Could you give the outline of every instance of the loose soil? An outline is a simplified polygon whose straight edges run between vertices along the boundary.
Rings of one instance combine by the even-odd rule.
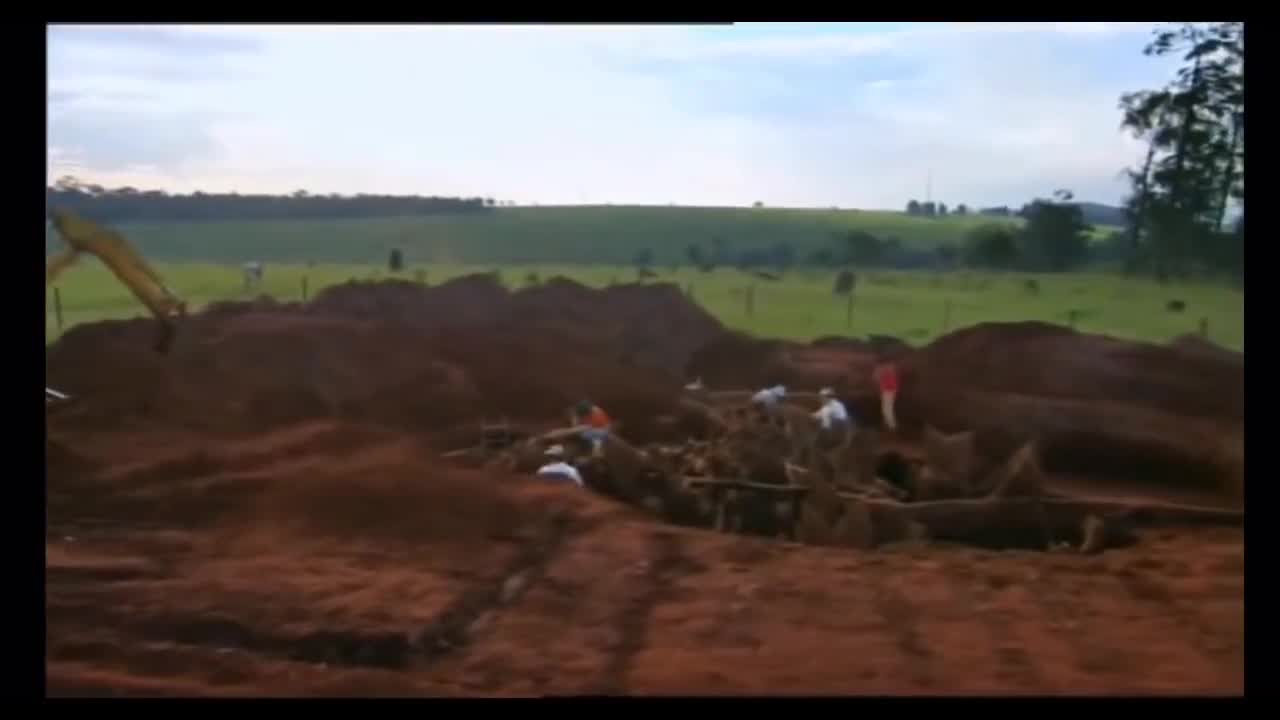
[[[882,348],[893,348],[905,368],[901,413],[909,427],[976,428],[993,455],[1031,430],[1056,450],[1064,485],[1116,494],[1195,494],[1231,508],[1243,502],[1243,365],[1238,356],[1198,347],[1148,346],[1031,327],[979,326],[910,353],[888,343],[769,344],[731,334],[669,285],[591,290],[563,280],[513,293],[482,276],[427,289],[411,283],[355,284],[327,290],[306,306],[260,302],[223,305],[187,319],[170,356],[150,353],[154,330],[145,320],[74,327],[47,352],[48,384],[76,398],[47,419],[47,686],[50,695],[375,695],[1051,693],[1243,693],[1243,538],[1240,530],[1178,528],[1144,532],[1135,547],[1094,555],[1018,552],[904,543],[867,552],[665,526],[639,510],[586,491],[511,473],[450,467],[439,454],[475,438],[481,420],[506,418],[537,429],[563,426],[568,405],[589,396],[617,417],[628,440],[659,443],[682,432],[669,421],[684,381],[700,373],[711,386],[754,387],[780,376],[797,390],[834,385],[867,423],[879,420],[870,369]],[[1109,450],[1098,467],[1071,468],[1070,451]],[[1177,468],[1193,466],[1191,489]]]

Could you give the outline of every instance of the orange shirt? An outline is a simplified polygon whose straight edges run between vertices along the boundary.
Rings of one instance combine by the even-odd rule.
[[[606,429],[610,424],[610,418],[599,406],[593,406],[587,418],[587,423],[590,427],[598,429]]]

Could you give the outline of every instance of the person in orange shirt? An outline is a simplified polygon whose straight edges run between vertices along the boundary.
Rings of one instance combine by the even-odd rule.
[[[897,425],[894,407],[899,386],[898,370],[896,364],[889,358],[883,356],[877,364],[873,373],[873,377],[877,384],[880,393],[883,422],[890,430],[896,430]]]
[[[575,425],[585,424],[589,427],[581,435],[591,444],[593,457],[599,458],[603,457],[604,444],[609,434],[611,426],[611,419],[603,409],[588,400],[583,400],[574,409],[573,417]]]

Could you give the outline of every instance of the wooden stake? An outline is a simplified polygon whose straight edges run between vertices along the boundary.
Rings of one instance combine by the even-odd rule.
[[[61,332],[64,326],[64,320],[59,288],[55,286],[53,289],[54,309],[56,325],[58,331]]]

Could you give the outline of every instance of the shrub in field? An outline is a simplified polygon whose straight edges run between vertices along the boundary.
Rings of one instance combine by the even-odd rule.
[[[807,262],[810,266],[827,267],[835,264],[835,256],[833,251],[829,248],[818,248],[811,252],[808,257]]]
[[[1031,269],[1059,272],[1071,269],[1087,259],[1089,247],[1086,232],[1089,226],[1084,223],[1082,210],[1078,205],[1069,203],[1072,196],[1068,191],[1059,191],[1057,201],[1036,200],[1024,209],[1026,224],[1019,235],[1021,264]]]
[[[1011,227],[1001,224],[986,224],[973,229],[965,236],[963,252],[966,263],[973,266],[1005,269],[1013,266],[1018,261],[1018,251],[1016,235]]]
[[[1167,301],[1166,305],[1166,309],[1171,312],[1177,312],[1179,313],[1185,311],[1186,307],[1185,301],[1177,299]]]
[[[538,272],[529,272],[525,277],[525,286],[532,287],[539,285],[541,281]]]
[[[1035,278],[1029,278],[1024,281],[1024,289],[1031,294],[1038,294],[1040,290],[1040,286],[1038,282]]]
[[[846,269],[837,274],[833,289],[833,294],[838,295],[848,295],[854,291],[856,283],[856,276],[852,271]]]
[[[960,258],[960,250],[957,246],[947,243],[939,246],[936,252],[941,265],[946,268],[953,268]]]
[[[390,252],[388,262],[388,268],[391,273],[399,273],[403,268],[404,264],[403,253],[399,248],[393,248]]]
[[[874,235],[868,232],[860,230],[853,230],[845,233],[840,237],[840,241],[843,245],[845,263],[878,264],[884,259],[885,249],[884,243]]]

